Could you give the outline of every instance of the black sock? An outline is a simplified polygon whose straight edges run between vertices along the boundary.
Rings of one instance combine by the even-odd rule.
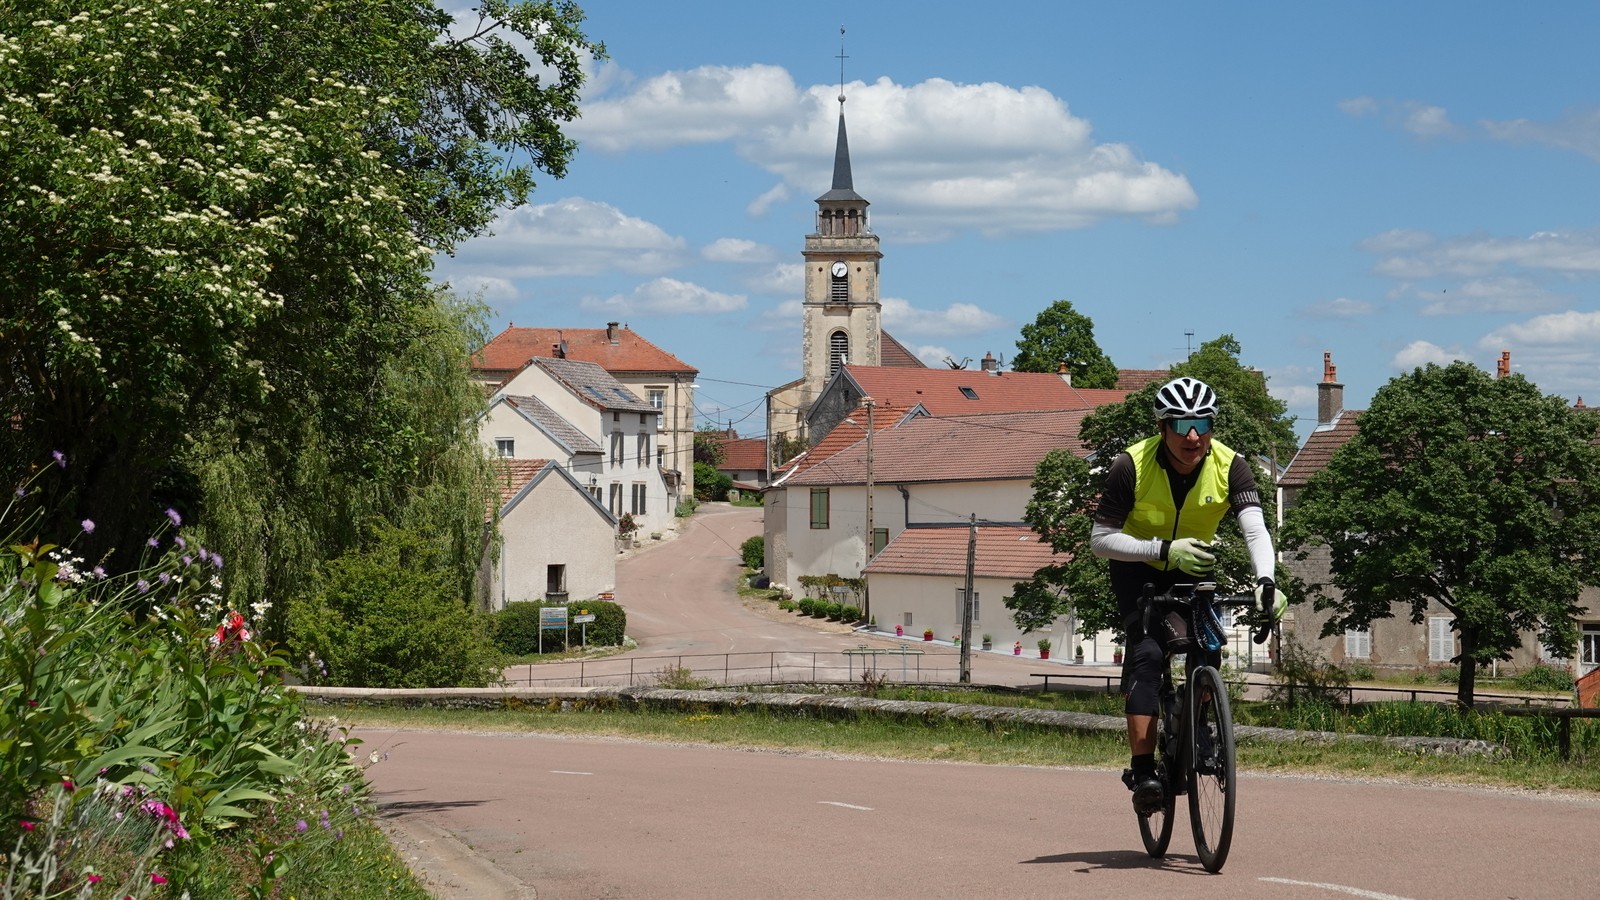
[[[1131,756],[1131,768],[1136,776],[1153,775],[1155,771],[1155,766],[1154,753],[1149,754],[1136,754]]]

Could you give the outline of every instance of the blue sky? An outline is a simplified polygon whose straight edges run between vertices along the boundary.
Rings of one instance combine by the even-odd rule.
[[[582,144],[565,180],[542,179],[531,202],[439,263],[437,275],[492,306],[492,326],[597,327],[616,319],[699,369],[700,415],[750,437],[764,433],[763,392],[800,375],[800,251],[829,180],[839,106],[841,25],[853,182],[881,239],[885,328],[932,366],[991,353],[1010,361],[1021,326],[1058,298],[1093,319],[1099,345],[1121,368],[1163,368],[1203,341],[1231,332],[1306,433],[1314,422],[1323,351],[1331,352],[1350,408],[1363,408],[1384,381],[1423,362],[1467,359],[1492,372],[1501,351],[1545,392],[1600,405],[1600,3],[1336,3],[766,3],[589,2],[587,33],[606,44],[610,58],[592,65],[581,118],[569,130]]]

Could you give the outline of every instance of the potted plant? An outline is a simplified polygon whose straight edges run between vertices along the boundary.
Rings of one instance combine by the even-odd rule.
[[[923,641],[931,642],[934,638],[934,631],[930,628],[926,628],[923,633]]]
[[[992,635],[987,633],[982,635],[982,649],[985,651],[990,651],[993,647]]]
[[[1051,642],[1047,639],[1040,639],[1037,643],[1040,655],[1040,659],[1049,659],[1049,653],[1051,646]]]
[[[1085,654],[1083,646],[1080,644],[1076,646],[1074,655],[1076,663],[1081,664],[1083,663]]]
[[[1119,665],[1123,662],[1123,649],[1120,645],[1114,646],[1113,659],[1113,663]]]

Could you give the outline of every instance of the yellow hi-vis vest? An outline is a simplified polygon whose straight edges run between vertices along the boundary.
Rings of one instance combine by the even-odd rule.
[[[1201,461],[1198,479],[1186,496],[1182,510],[1175,509],[1168,474],[1156,460],[1162,436],[1158,435],[1132,445],[1127,450],[1135,466],[1135,503],[1122,528],[1123,533],[1142,539],[1159,538],[1166,541],[1187,537],[1209,542],[1213,539],[1222,518],[1229,509],[1229,472],[1236,452],[1215,439],[1211,443],[1209,456]],[[1169,562],[1154,558],[1145,562],[1163,571],[1169,568]]]

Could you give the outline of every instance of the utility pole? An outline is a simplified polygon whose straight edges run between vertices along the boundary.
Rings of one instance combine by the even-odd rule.
[[[969,523],[969,536],[965,572],[962,611],[962,624],[959,683],[971,684],[971,641],[976,541],[976,515],[972,512]]]
[[[868,622],[872,621],[870,594],[865,569],[870,562],[874,552],[874,520],[873,497],[874,486],[873,471],[874,464],[873,447],[874,426],[873,419],[874,399],[866,395],[861,399],[867,411],[865,492],[866,528],[864,547],[864,559],[861,573],[863,597],[863,615]]]

